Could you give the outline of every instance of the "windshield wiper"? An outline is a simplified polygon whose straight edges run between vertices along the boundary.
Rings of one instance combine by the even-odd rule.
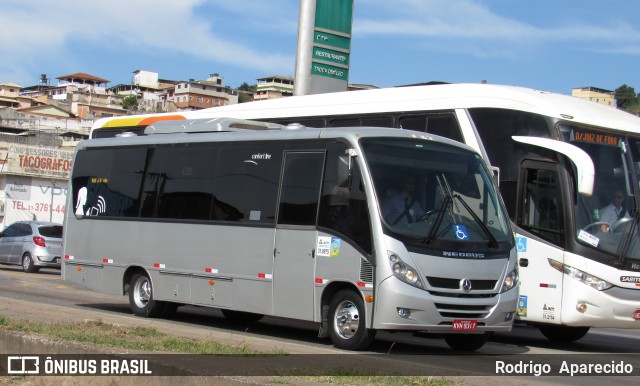
[[[443,201],[438,209],[438,215],[426,239],[423,240],[423,242],[428,244],[435,241],[435,237],[440,224],[441,223],[448,206],[452,199],[450,195],[447,195]]]
[[[490,231],[486,225],[468,205],[460,195],[456,194],[454,198],[458,199],[473,218],[485,234],[489,240],[489,248],[497,248],[498,244],[497,240],[493,234]]]
[[[448,206],[451,203],[453,203],[453,196],[452,191],[443,173],[439,174],[441,175],[436,175],[436,179],[442,195],[445,196],[443,201],[438,210],[438,215],[434,223],[429,232],[427,238],[422,241],[428,244],[434,241],[436,237],[437,231],[443,219]]]
[[[635,214],[634,215],[628,231],[626,235],[620,245],[618,249],[619,258],[618,259],[618,265],[621,266],[623,265],[626,259],[629,249],[633,242],[633,236],[635,233],[639,233],[640,228],[637,226],[640,221],[640,211],[635,210]]]

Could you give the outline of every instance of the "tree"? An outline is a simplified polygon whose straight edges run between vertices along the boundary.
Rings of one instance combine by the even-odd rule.
[[[126,110],[132,111],[137,110],[139,106],[136,95],[130,95],[123,98],[123,108]]]
[[[237,89],[238,91],[239,103],[243,103],[252,101],[253,99],[253,93],[255,93],[257,88],[257,84],[250,85],[246,82],[243,82]]]
[[[243,82],[238,88],[238,90],[249,92],[255,92],[257,87],[257,85],[256,84],[250,85],[246,82]]]
[[[639,101],[635,91],[633,87],[630,87],[624,84],[616,89],[614,94],[617,101],[617,107],[623,110],[628,110],[636,106]]]

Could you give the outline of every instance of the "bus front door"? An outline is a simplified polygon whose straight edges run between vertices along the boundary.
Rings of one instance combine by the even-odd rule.
[[[274,315],[309,320],[313,320],[314,302],[315,243],[317,235],[316,221],[324,161],[324,152],[287,152],[285,155],[284,170],[280,190],[280,195],[275,242],[273,278],[273,293]]]

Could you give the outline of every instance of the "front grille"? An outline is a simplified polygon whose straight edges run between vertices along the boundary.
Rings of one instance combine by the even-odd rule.
[[[498,295],[495,293],[483,293],[479,294],[473,293],[457,293],[445,292],[429,291],[430,294],[434,296],[454,298],[492,298]]]
[[[472,318],[477,319],[486,317],[489,313],[493,305],[464,305],[454,304],[436,303],[435,305],[439,312],[442,317],[455,318]]]
[[[364,259],[360,259],[360,273],[359,278],[362,282],[367,283],[373,283],[373,265],[368,261]]]
[[[460,280],[463,278],[457,279],[448,278],[432,277],[428,277],[427,275],[426,279],[429,285],[434,288],[451,289],[460,289]],[[473,280],[472,278],[471,282],[472,286],[472,290],[491,290],[495,288],[497,281],[495,280]]]

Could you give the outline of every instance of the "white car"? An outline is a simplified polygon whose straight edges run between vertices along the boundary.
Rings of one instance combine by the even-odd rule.
[[[24,271],[30,273],[34,273],[43,267],[60,269],[61,265],[62,249],[62,238],[63,228],[62,224],[50,222],[34,221],[20,221],[12,224],[5,228],[0,234],[0,264],[22,265]]]

